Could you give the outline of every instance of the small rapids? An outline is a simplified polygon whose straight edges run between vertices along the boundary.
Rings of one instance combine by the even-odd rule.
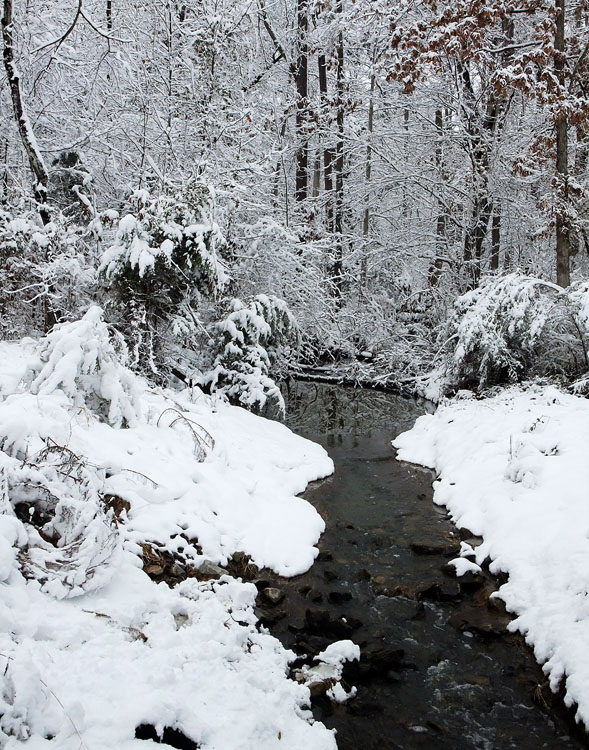
[[[314,715],[328,726],[336,728],[339,750],[407,749],[448,750],[565,750],[589,746],[588,741],[559,701],[553,697],[536,662],[520,636],[506,631],[510,619],[497,599],[488,597],[500,584],[488,575],[456,578],[444,567],[458,552],[461,537],[444,512],[432,503],[432,473],[397,461],[389,441],[406,428],[430,405],[379,392],[305,383],[293,383],[288,394],[287,424],[291,429],[325,446],[335,463],[335,475],[310,487],[305,496],[316,506],[327,522],[317,562],[305,576],[274,582],[286,595],[277,615],[268,607],[266,624],[285,645],[301,655],[316,654],[335,639],[350,638],[361,646],[363,658],[350,666],[343,676],[358,688],[358,695],[347,704],[333,704],[323,695],[313,700]]]

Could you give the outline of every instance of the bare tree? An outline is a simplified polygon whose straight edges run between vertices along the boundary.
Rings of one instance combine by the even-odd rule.
[[[28,159],[30,168],[34,179],[33,190],[35,199],[38,205],[39,213],[44,224],[50,223],[50,214],[47,204],[47,192],[49,177],[47,168],[36,139],[27,112],[22,93],[21,81],[15,61],[13,26],[13,0],[3,0],[2,30],[3,46],[3,60],[11,96],[15,119],[20,137]]]

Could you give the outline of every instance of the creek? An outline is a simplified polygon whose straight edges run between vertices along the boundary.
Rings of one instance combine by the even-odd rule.
[[[315,717],[336,730],[339,750],[406,749],[450,750],[567,749],[589,747],[586,736],[576,727],[570,713],[549,692],[542,673],[521,637],[506,630],[510,618],[497,599],[488,597],[500,584],[487,574],[458,580],[443,568],[457,553],[461,537],[443,510],[432,503],[432,472],[396,461],[390,440],[411,426],[428,405],[394,395],[367,390],[297,382],[289,386],[287,424],[292,430],[325,446],[335,463],[334,475],[309,487],[305,495],[326,520],[326,530],[320,541],[320,555],[311,570],[301,577],[268,582],[286,593],[281,605],[261,609],[261,615],[272,632],[304,659],[338,638],[349,638],[361,646],[362,660],[347,667],[344,678],[359,689],[356,697],[345,704],[333,704],[321,694],[312,702]]]

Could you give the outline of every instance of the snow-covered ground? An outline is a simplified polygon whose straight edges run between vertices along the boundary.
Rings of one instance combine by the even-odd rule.
[[[441,406],[435,414],[421,417],[413,428],[393,441],[400,459],[432,467],[436,472],[434,502],[446,506],[457,525],[485,538],[475,551],[477,564],[489,557],[491,572],[505,572],[510,576],[498,592],[515,618],[510,627],[521,632],[532,646],[554,690],[566,679],[566,703],[578,706],[577,718],[589,728],[589,465],[587,457],[589,442],[589,401],[562,392],[551,386],[534,386],[527,389],[513,388],[487,400],[459,399]],[[459,573],[471,566],[465,561],[456,565]],[[463,544],[463,555],[471,551]]]
[[[223,564],[236,551],[246,552],[258,566],[266,566],[283,575],[296,575],[311,566],[324,523],[312,506],[297,496],[308,482],[331,473],[334,466],[324,450],[275,423],[212,400],[198,391],[175,393],[152,389],[123,366],[96,307],[79,322],[61,327],[41,342],[0,343],[0,748],[57,748],[61,750],[141,750],[147,742],[135,738],[135,728],[142,724],[178,728],[204,750],[262,750],[266,748],[328,750],[336,748],[334,734],[310,717],[308,688],[287,678],[289,654],[273,636],[257,628],[254,612],[255,586],[224,576],[218,581],[185,580],[174,587],[152,581],[142,569],[142,542],[176,554],[195,568],[205,559]],[[104,502],[110,497],[130,504],[117,518]]]

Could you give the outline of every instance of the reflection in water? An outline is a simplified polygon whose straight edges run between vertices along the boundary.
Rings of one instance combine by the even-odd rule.
[[[286,397],[288,404],[287,422],[292,429],[310,434],[332,435],[340,439],[345,434],[364,436],[374,430],[391,432],[392,425],[401,431],[410,427],[419,414],[431,411],[433,407],[430,402],[396,396],[376,390],[347,388],[315,383],[304,383],[297,381],[290,381],[286,386]]]
[[[427,410],[428,404],[374,391],[292,382],[287,395],[287,424],[296,431],[326,446],[337,467],[334,476],[309,488],[306,495],[326,519],[327,528],[320,545],[323,555],[308,574],[280,584],[287,591],[289,616],[271,628],[286,645],[304,654],[320,649],[336,638],[320,631],[305,632],[306,611],[354,623],[350,636],[366,653],[395,654],[399,664],[380,670],[364,663],[357,698],[348,705],[332,707],[327,701],[317,704],[316,715],[329,726],[337,728],[339,750],[406,749],[449,750],[566,750],[587,746],[583,739],[569,739],[570,724],[559,725],[535,704],[532,695],[544,677],[519,636],[492,634],[505,628],[506,616],[487,607],[490,583],[470,590],[442,572],[442,565],[457,552],[458,537],[444,513],[431,502],[432,472],[396,461],[389,442]]]

